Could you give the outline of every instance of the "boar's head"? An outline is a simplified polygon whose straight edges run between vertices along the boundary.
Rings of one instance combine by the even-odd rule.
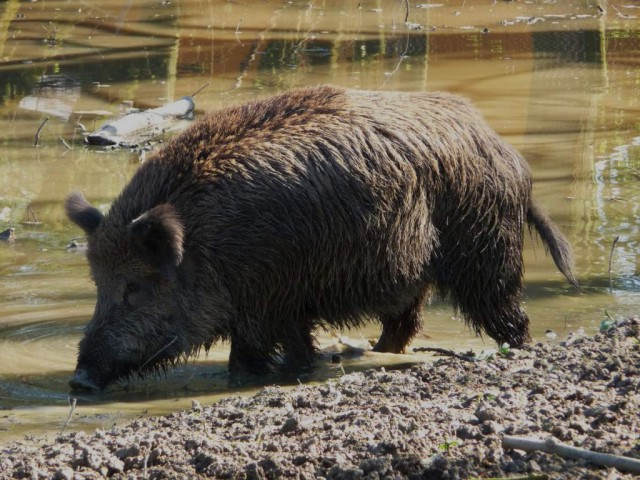
[[[97,288],[97,301],[93,317],[86,328],[84,338],[80,341],[77,368],[70,384],[72,389],[102,390],[114,380],[139,375],[150,370],[164,369],[185,354],[187,340],[179,319],[179,309],[175,286],[178,268],[183,256],[183,226],[174,207],[166,203],[155,206],[131,221],[123,221],[121,217],[110,213],[106,216],[89,204],[82,194],[76,193],[68,197],[65,205],[68,216],[88,234],[88,257],[92,276]]]

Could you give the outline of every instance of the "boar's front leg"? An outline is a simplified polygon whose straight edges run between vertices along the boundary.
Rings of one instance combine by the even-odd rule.
[[[294,371],[306,368],[312,366],[316,351],[312,334],[309,326],[299,326],[295,332],[291,332],[289,337],[283,345],[285,355],[284,359],[285,367]]]
[[[237,374],[242,375],[246,374],[263,375],[270,373],[272,369],[273,359],[269,353],[263,351],[258,347],[251,345],[244,341],[232,335],[231,344],[231,349],[228,364],[228,369],[231,374]]]
[[[397,353],[403,353],[406,347],[414,336],[420,331],[422,323],[421,313],[429,291],[425,289],[411,304],[399,313],[382,315],[380,319],[383,327],[381,335],[373,350],[378,352]]]

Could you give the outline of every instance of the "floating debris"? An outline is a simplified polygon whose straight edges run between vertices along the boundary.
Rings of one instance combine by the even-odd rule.
[[[73,110],[73,106],[79,98],[81,93],[81,86],[80,82],[69,76],[62,74],[56,74],[54,75],[43,75],[34,88],[32,94],[21,99],[19,104],[19,108],[31,111],[40,112],[65,120],[69,119]]]
[[[0,241],[11,242],[15,241],[15,229],[10,227],[1,232],[0,233]]]
[[[83,238],[76,238],[72,239],[66,247],[67,252],[79,252],[86,251],[88,247],[87,244],[86,237],[81,237]],[[84,241],[80,241],[83,240],[84,238]]]
[[[185,96],[179,100],[160,107],[148,110],[131,112],[122,117],[104,124],[100,129],[88,135],[85,142],[90,145],[136,147],[171,130],[179,128],[180,121],[193,119],[195,104],[192,96]]]

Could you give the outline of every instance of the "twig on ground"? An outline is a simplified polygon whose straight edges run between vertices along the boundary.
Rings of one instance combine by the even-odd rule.
[[[611,249],[609,257],[608,271],[609,279],[609,288],[611,294],[613,292],[612,275],[612,260],[613,258],[614,250],[618,242],[620,237],[616,236],[614,239]]]
[[[467,361],[472,362],[476,362],[479,360],[475,357],[473,357],[459,354],[451,350],[435,347],[417,347],[413,348],[413,352],[433,352]]]
[[[39,141],[40,137],[40,133],[42,129],[49,119],[47,116],[42,122],[39,127],[35,135],[35,137],[34,146],[38,146]]]
[[[548,480],[549,476],[547,474],[539,473],[532,473],[534,474],[521,475],[517,476],[501,477],[481,477],[483,478],[475,477],[471,478],[470,480]]]
[[[597,452],[571,446],[558,441],[552,437],[543,440],[531,437],[524,437],[504,436],[502,443],[503,448],[508,448],[529,451],[540,451],[560,456],[561,457],[587,461],[595,465],[615,468],[621,472],[640,473],[640,460],[628,457]]]
[[[404,0],[405,6],[406,6],[406,10],[404,22],[405,24],[408,23],[409,13],[409,8],[410,8],[408,0]]]
[[[59,435],[62,435],[64,431],[70,422],[73,413],[75,409],[77,403],[77,399],[72,397],[69,397],[69,401],[70,409],[67,419],[60,432]]]

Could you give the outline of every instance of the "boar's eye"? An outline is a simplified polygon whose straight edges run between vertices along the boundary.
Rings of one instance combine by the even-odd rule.
[[[136,282],[128,282],[125,287],[123,295],[123,301],[130,305],[135,305],[139,299],[140,285]]]

